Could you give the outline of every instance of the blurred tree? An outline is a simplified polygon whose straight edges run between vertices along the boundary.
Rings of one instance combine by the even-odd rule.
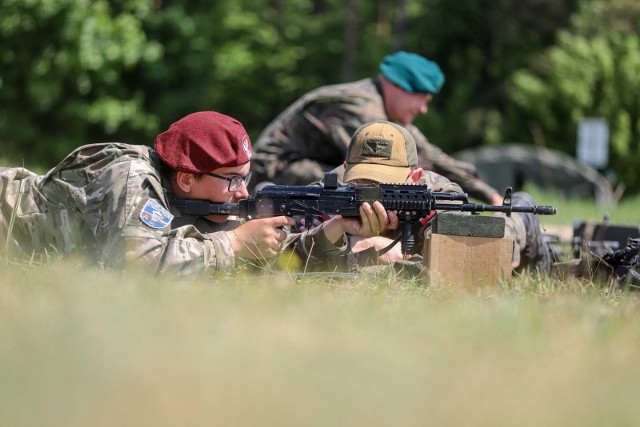
[[[610,164],[615,166],[616,173],[630,191],[640,191],[640,63],[640,37],[637,31],[640,26],[640,4],[633,0],[599,0],[586,3],[578,15],[574,17],[572,28],[561,32],[555,45],[533,61],[531,69],[524,69],[514,74],[511,96],[517,108],[513,112],[514,120],[528,125],[532,139],[570,154],[575,154],[578,122],[585,117],[605,117],[610,123]]]
[[[145,64],[142,81],[149,93],[147,109],[159,112],[162,129],[178,117],[195,110],[214,109],[239,118],[253,137],[289,102],[301,93],[328,80],[338,78],[342,45],[344,7],[336,7],[337,1],[290,0],[286,2],[270,0],[220,0],[215,2],[205,1],[174,1],[161,5],[156,14],[146,21],[147,36],[165,46],[165,54],[160,63]]]
[[[358,52],[357,47],[359,28],[359,0],[348,0],[347,9],[347,14],[344,26],[344,47],[342,55],[342,59],[341,78],[348,81],[354,74],[355,70],[355,64]]]
[[[79,143],[88,143],[93,132],[97,130],[99,134],[112,134],[123,125],[144,131],[155,127],[157,118],[143,111],[144,94],[128,82],[128,77],[141,63],[155,61],[162,53],[162,47],[156,42],[147,40],[140,24],[140,19],[149,16],[151,0],[123,0],[116,2],[101,0],[4,0],[0,5],[0,105],[0,139],[5,150],[21,153],[23,158],[48,163],[58,160]]]
[[[446,75],[447,82],[428,113],[416,122],[434,142],[449,152],[473,145],[525,139],[534,132],[557,141],[572,137],[579,114],[608,114],[615,132],[613,143],[631,153],[637,148],[636,76],[633,30],[637,31],[637,22],[630,19],[629,10],[633,10],[633,0],[462,0],[454,2],[440,0],[216,0],[3,0],[0,4],[0,139],[4,157],[50,166],[80,144],[110,140],[151,144],[156,134],[178,118],[193,111],[213,109],[240,118],[253,138],[285,107],[307,91],[321,85],[350,81],[376,75],[381,57],[398,49],[420,53],[440,63]],[[570,69],[570,58],[580,58],[591,48],[595,54],[589,61],[601,63],[592,76],[583,76],[582,64]],[[558,96],[541,91],[552,69],[571,78],[557,80]],[[572,30],[563,32],[555,48],[537,57],[555,42],[558,30],[566,27],[580,2],[588,6],[573,22]],[[570,79],[595,82],[587,89],[594,99],[587,101],[579,92],[588,86],[572,85]],[[533,73],[523,71],[530,63],[536,67]]]
[[[420,118],[416,122],[435,143],[449,152],[484,144],[496,144],[504,141],[504,128],[503,112],[509,102],[506,90],[506,85],[512,73],[526,65],[532,55],[549,46],[554,42],[557,30],[566,26],[579,0],[469,0],[461,1],[427,0],[423,2],[413,2],[408,11],[409,23],[407,45],[440,64],[446,76],[446,82],[442,91],[434,100],[430,113]]]

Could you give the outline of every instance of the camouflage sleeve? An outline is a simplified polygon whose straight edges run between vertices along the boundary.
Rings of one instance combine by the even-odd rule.
[[[252,160],[252,169],[256,174],[256,179],[292,185],[298,176],[302,177],[300,181],[306,183],[310,182],[307,175],[311,176],[312,180],[320,178],[324,169],[343,163],[351,136],[363,122],[357,106],[358,100],[334,98],[326,100],[313,100],[303,106],[298,110],[286,114],[276,119],[259,135]],[[300,171],[285,172],[296,163],[304,170]],[[308,168],[319,169],[314,172]],[[294,173],[292,178],[287,173]]]
[[[186,225],[172,230],[171,223],[173,216],[168,210],[157,173],[148,162],[134,160],[125,163],[102,174],[96,185],[103,187],[106,197],[96,206],[103,211],[102,215],[111,226],[96,228],[95,235],[96,242],[102,242],[104,258],[118,265],[141,265],[148,269],[162,273],[177,274],[201,273],[207,270],[227,270],[235,267],[235,255],[225,232],[201,233],[192,225]]]
[[[425,135],[414,126],[406,126],[416,141],[420,166],[426,169],[431,170],[444,176],[457,183],[472,197],[480,200],[486,203],[491,203],[491,197],[499,192],[483,181],[479,175],[476,168],[471,164],[454,159],[429,142]]]
[[[305,117],[319,132],[325,136],[323,145],[317,144],[317,150],[325,150],[330,149],[334,151],[331,157],[343,160],[346,158],[347,149],[353,134],[364,122],[362,110],[365,108],[362,106],[363,100],[356,98],[345,98],[341,99],[335,99],[330,102],[321,102],[310,104],[303,113]],[[326,147],[327,142],[334,147]],[[342,163],[339,160],[336,164]]]
[[[433,192],[455,193],[459,193],[463,192],[462,188],[457,183],[451,182],[448,178],[431,171],[425,171],[419,182],[420,185],[427,185]],[[453,211],[439,211],[439,214],[446,214],[467,215],[468,213]],[[438,202],[445,204],[455,204],[459,202],[443,200]]]
[[[332,271],[337,269],[341,271],[346,263],[346,258],[351,252],[345,241],[343,245],[339,246],[328,240],[324,232],[324,223],[312,229],[301,233],[292,233],[285,241],[284,249],[289,249],[295,253],[300,260],[305,270],[310,271],[325,270]]]
[[[161,273],[180,274],[188,274],[201,273],[208,270],[227,271],[235,268],[235,255],[228,237],[227,232],[201,233],[192,225],[181,226],[172,230],[168,226],[161,229],[154,229],[140,219],[142,213],[145,209],[149,200],[158,200],[150,198],[145,201],[143,196],[138,204],[133,207],[130,219],[125,226],[122,233],[125,261],[129,264],[140,264]]]
[[[437,192],[446,192],[450,193],[455,192],[463,192],[462,188],[458,184],[451,181],[443,176],[431,171],[425,171],[419,183],[422,185],[427,185],[432,191]]]
[[[517,268],[521,262],[521,253],[524,249],[526,245],[526,229],[522,219],[522,215],[518,213],[515,213],[510,216],[503,216],[505,219],[505,237],[513,239],[512,268]]]
[[[324,228],[325,224],[324,223],[312,229],[298,234],[297,250],[306,257],[313,257],[317,258],[322,257],[340,255],[345,250],[345,246],[338,247],[332,242],[328,240],[324,232]]]
[[[145,225],[139,225],[134,221],[123,229],[124,254],[125,262],[129,265],[142,265],[160,273],[181,274],[201,273],[208,270],[226,271],[231,270],[235,267],[235,256],[226,232],[218,232],[207,234],[202,234],[192,225],[183,226],[167,232],[149,230]]]

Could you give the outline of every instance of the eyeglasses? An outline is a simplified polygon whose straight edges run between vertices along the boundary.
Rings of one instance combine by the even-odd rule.
[[[250,172],[244,176],[238,176],[228,177],[212,173],[203,173],[206,175],[228,181],[228,191],[232,192],[236,192],[241,188],[242,184],[248,185],[252,176],[252,172]]]

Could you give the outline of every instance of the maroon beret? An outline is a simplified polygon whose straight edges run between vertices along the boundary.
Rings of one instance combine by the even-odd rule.
[[[159,156],[164,162],[175,170],[194,173],[206,173],[222,167],[237,166],[243,165],[249,161],[252,153],[252,148],[250,140],[243,126],[238,120],[226,115],[211,111],[203,111],[188,115],[172,124],[169,129],[156,137],[154,147]]]

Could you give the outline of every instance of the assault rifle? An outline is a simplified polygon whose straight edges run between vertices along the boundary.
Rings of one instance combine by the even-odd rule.
[[[327,215],[341,215],[345,217],[359,217],[359,207],[365,202],[372,203],[377,200],[388,210],[396,211],[402,227],[401,244],[402,252],[406,254],[412,253],[415,240],[413,228],[416,222],[427,216],[433,211],[454,211],[475,213],[486,212],[501,212],[509,215],[514,212],[550,215],[557,213],[555,206],[519,206],[511,204],[512,187],[507,188],[502,206],[476,204],[469,202],[467,193],[456,193],[434,192],[422,185],[371,184],[354,187],[350,186],[338,186],[337,176],[333,174],[325,174],[324,186],[295,186],[269,185],[257,192],[255,196],[242,200],[237,203],[213,203],[206,200],[174,199],[170,202],[183,214],[196,216],[219,215],[233,215],[247,219],[264,218],[278,216],[305,216],[305,224],[311,224],[313,219]]]

